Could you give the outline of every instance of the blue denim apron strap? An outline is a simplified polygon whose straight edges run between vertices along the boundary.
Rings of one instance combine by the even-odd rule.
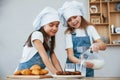
[[[46,67],[42,60],[42,59],[38,52],[28,61],[23,63],[21,63],[19,64],[18,69],[19,70],[25,69],[29,69],[31,66],[36,64],[40,66],[40,67],[44,69]],[[50,56],[50,52],[46,53],[49,55],[47,56]]]

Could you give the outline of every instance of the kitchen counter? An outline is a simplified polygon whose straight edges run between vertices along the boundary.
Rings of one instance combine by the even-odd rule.
[[[89,77],[85,78],[51,78],[37,79],[18,79],[4,78],[0,79],[1,80],[120,80],[120,77],[98,77],[90,78],[92,77]]]

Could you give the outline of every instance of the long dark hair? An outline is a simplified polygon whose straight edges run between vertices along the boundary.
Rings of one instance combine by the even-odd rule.
[[[81,26],[80,24],[81,28],[85,28],[89,25],[94,25],[92,24],[83,18],[83,16],[81,16]],[[65,32],[65,34],[68,33],[73,33],[75,29],[76,28],[71,28],[69,25],[69,24],[66,25],[68,26]]]
[[[38,30],[36,31],[39,31],[44,34],[43,35],[44,40],[43,45],[46,51],[50,51],[50,53],[53,53],[54,52],[55,44],[55,36],[52,36],[51,39],[50,46],[48,46],[48,37],[49,37],[47,33],[45,32],[43,27],[42,27]],[[33,47],[31,42],[31,38],[33,31],[29,36],[27,40],[24,45],[24,46],[27,45],[29,47]]]

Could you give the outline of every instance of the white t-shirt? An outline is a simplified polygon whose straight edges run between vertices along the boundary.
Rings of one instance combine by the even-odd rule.
[[[86,30],[87,30],[88,36],[90,36],[91,45],[92,43],[94,43],[92,42],[100,38],[99,34],[98,33],[95,28],[91,25],[89,26],[88,26]],[[66,49],[71,48],[73,48],[72,38],[72,34],[68,34],[68,33],[65,35],[65,39]],[[86,36],[85,31],[84,29],[79,29],[81,28],[75,30],[76,36]]]
[[[37,31],[35,31],[34,33],[33,31],[31,38],[31,42],[33,47],[29,47],[27,46],[23,47],[23,52],[22,57],[20,62],[22,63],[27,61],[33,57],[38,51],[34,46],[33,41],[33,40],[38,39],[43,43],[43,34],[41,32]]]

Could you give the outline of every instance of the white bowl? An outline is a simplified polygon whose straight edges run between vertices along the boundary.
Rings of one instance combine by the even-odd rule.
[[[85,62],[89,62],[94,64],[93,69],[97,69],[96,70],[103,68],[104,64],[104,60],[100,60],[95,59],[91,60],[88,60]]]

